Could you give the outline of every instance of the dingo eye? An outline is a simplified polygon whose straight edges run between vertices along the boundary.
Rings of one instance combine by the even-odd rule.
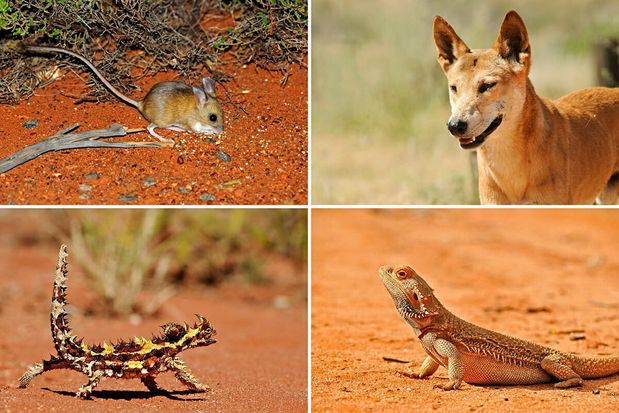
[[[478,91],[480,92],[478,93],[483,93],[490,89],[496,85],[496,82],[491,82],[493,83],[482,83],[479,87]]]
[[[454,93],[457,93],[457,87],[455,85],[451,85],[450,87],[450,91]]]

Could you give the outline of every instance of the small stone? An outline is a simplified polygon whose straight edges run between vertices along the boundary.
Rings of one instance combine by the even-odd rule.
[[[79,195],[79,199],[86,200],[90,199],[90,195],[86,193],[83,193]]]
[[[84,175],[84,179],[89,180],[97,180],[100,178],[100,174],[96,172],[89,172]]]
[[[202,138],[203,143],[204,142],[214,143],[217,141],[214,138],[210,137],[206,137]]]
[[[126,194],[124,195],[123,195],[118,198],[120,202],[124,202],[126,203],[131,202],[135,202],[138,200],[138,196],[131,194]]]
[[[90,185],[84,184],[80,184],[78,188],[78,191],[83,192],[88,192],[92,191],[93,187]]]
[[[596,395],[597,395],[601,393],[601,390],[599,389],[595,389],[591,392]]]
[[[189,190],[187,188],[183,187],[179,187],[178,189],[178,193],[179,192],[183,194],[185,194],[189,193]]]
[[[179,157],[178,155],[177,162],[179,164],[184,164],[185,160],[183,156],[181,154]]]
[[[230,162],[232,159],[230,155],[229,155],[225,152],[220,150],[217,154],[218,159],[219,159],[225,162]]]
[[[156,184],[156,181],[154,177],[148,177],[143,180],[143,182],[144,186],[148,187],[153,186]]]
[[[22,125],[22,126],[27,129],[32,129],[37,127],[39,123],[38,120],[34,119],[32,119],[27,121]]]
[[[572,341],[585,340],[586,338],[586,337],[585,333],[579,332],[574,332],[570,334],[569,339]]]
[[[290,308],[291,305],[289,297],[284,295],[276,295],[273,300],[273,304],[274,308],[279,309],[285,309]]]
[[[213,195],[208,193],[202,193],[199,197],[200,200],[204,202],[213,201],[217,200],[215,199],[217,198]]]

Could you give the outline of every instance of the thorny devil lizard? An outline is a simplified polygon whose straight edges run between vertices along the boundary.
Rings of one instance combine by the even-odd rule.
[[[482,328],[458,318],[446,309],[433,294],[433,290],[410,266],[384,266],[379,269],[379,275],[394,301],[398,311],[414,330],[428,356],[423,362],[418,373],[405,375],[414,378],[423,378],[432,375],[440,365],[448,369],[448,383],[437,387],[447,390],[458,389],[463,381],[471,384],[490,385],[527,385],[557,381],[554,387],[565,388],[582,385],[583,380],[608,376],[619,372],[619,354],[608,356],[583,356],[564,352]]]
[[[192,326],[169,323],[162,326],[163,332],[161,336],[155,336],[149,340],[137,337],[130,341],[121,341],[116,344],[88,345],[72,333],[68,321],[68,314],[66,310],[67,252],[67,245],[61,245],[56,269],[51,306],[51,330],[57,356],[52,355],[50,359],[30,366],[19,380],[19,387],[24,388],[38,375],[46,371],[57,369],[73,369],[88,375],[88,383],[82,386],[75,395],[80,398],[88,398],[103,376],[125,379],[140,378],[143,384],[152,392],[160,391],[154,378],[158,374],[167,371],[173,371],[177,379],[192,390],[200,392],[207,391],[208,387],[202,384],[194,377],[181,360],[177,358],[178,353],[190,348],[210,345],[217,341],[211,337],[216,333],[209,321],[198,315],[198,321]]]

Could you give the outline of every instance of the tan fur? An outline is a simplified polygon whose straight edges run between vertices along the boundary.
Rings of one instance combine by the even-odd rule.
[[[511,10],[505,18],[493,47],[489,49],[470,50],[445,20],[437,15],[434,21],[433,31],[438,54],[438,61],[446,75],[450,89],[450,100],[452,111],[450,130],[460,141],[462,147],[477,150],[480,200],[482,204],[593,204],[596,200],[600,203],[616,203],[619,192],[619,89],[603,88],[592,88],[576,91],[556,100],[550,100],[537,95],[528,77],[531,65],[531,49],[526,28],[520,16]],[[500,125],[484,139],[472,140],[491,128],[500,117]],[[466,131],[456,128],[457,121],[466,126]],[[487,89],[479,89],[483,83]]]

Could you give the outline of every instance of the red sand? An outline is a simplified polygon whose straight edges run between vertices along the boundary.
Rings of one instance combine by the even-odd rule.
[[[163,130],[160,134],[177,142],[173,148],[118,149],[83,149],[49,153],[0,175],[0,204],[111,204],[132,205],[136,204],[197,205],[220,204],[307,204],[308,112],[307,69],[292,65],[287,87],[280,87],[281,73],[263,71],[251,65],[247,67],[227,70],[234,80],[224,85],[236,100],[240,100],[248,115],[229,104],[224,104],[225,132],[219,137],[213,136],[219,143],[204,141],[203,136]],[[3,143],[0,159],[76,123],[80,123],[80,131],[108,128],[114,122],[132,128],[144,128],[148,125],[137,110],[118,101],[74,105],[75,99],[65,95],[81,96],[85,81],[63,68],[64,75],[28,100],[16,106],[0,105],[3,120],[0,127]],[[173,73],[161,73],[155,78],[139,83],[144,92],[158,81],[175,79]],[[115,139],[127,141],[153,141],[146,131]],[[34,118],[40,123],[35,129],[25,129],[22,124]],[[232,159],[228,162],[217,157],[221,150]],[[226,94],[219,84],[216,91],[222,100]],[[123,201],[121,196],[137,196],[137,201]],[[132,97],[140,100],[145,93],[136,92]],[[98,173],[99,178],[88,178],[86,174]],[[211,194],[216,200],[208,200]]]
[[[3,264],[0,295],[0,353],[0,411],[53,411],[62,412],[83,411],[250,412],[303,412],[307,410],[307,303],[303,300],[294,301],[290,308],[283,310],[274,308],[270,300],[247,300],[244,292],[234,289],[215,290],[196,286],[182,291],[164,304],[160,315],[134,326],[125,319],[112,319],[100,316],[86,316],[82,313],[92,296],[90,289],[85,288],[80,270],[70,263],[68,298],[76,310],[70,320],[75,333],[92,343],[159,333],[161,324],[168,322],[195,322],[194,313],[204,314],[217,329],[217,343],[208,347],[194,349],[181,353],[181,357],[199,380],[212,388],[209,393],[191,393],[168,372],[158,376],[157,381],[170,395],[153,395],[137,380],[103,379],[94,392],[92,401],[74,399],[74,392],[86,381],[86,376],[70,370],[51,371],[35,378],[27,389],[17,389],[17,381],[28,365],[40,361],[54,351],[49,324],[50,295],[57,251],[50,247],[12,247],[5,244],[0,244],[0,260]]]
[[[434,289],[441,302],[456,315],[481,326],[570,352],[593,354],[619,353],[619,255],[619,210],[499,210],[477,209],[473,210],[314,210],[312,217],[312,410],[316,412],[415,411],[473,411],[477,412],[514,411],[617,411],[619,404],[619,375],[585,382],[584,387],[558,391],[551,384],[505,387],[463,385],[461,390],[448,392],[432,387],[447,380],[446,369],[440,368],[430,379],[416,380],[396,375],[397,370],[417,369],[426,354],[411,329],[397,312],[391,298],[378,277],[377,268],[385,264],[410,263]],[[568,331],[584,330],[584,340],[571,340]],[[410,361],[410,365],[385,362],[384,356]]]

